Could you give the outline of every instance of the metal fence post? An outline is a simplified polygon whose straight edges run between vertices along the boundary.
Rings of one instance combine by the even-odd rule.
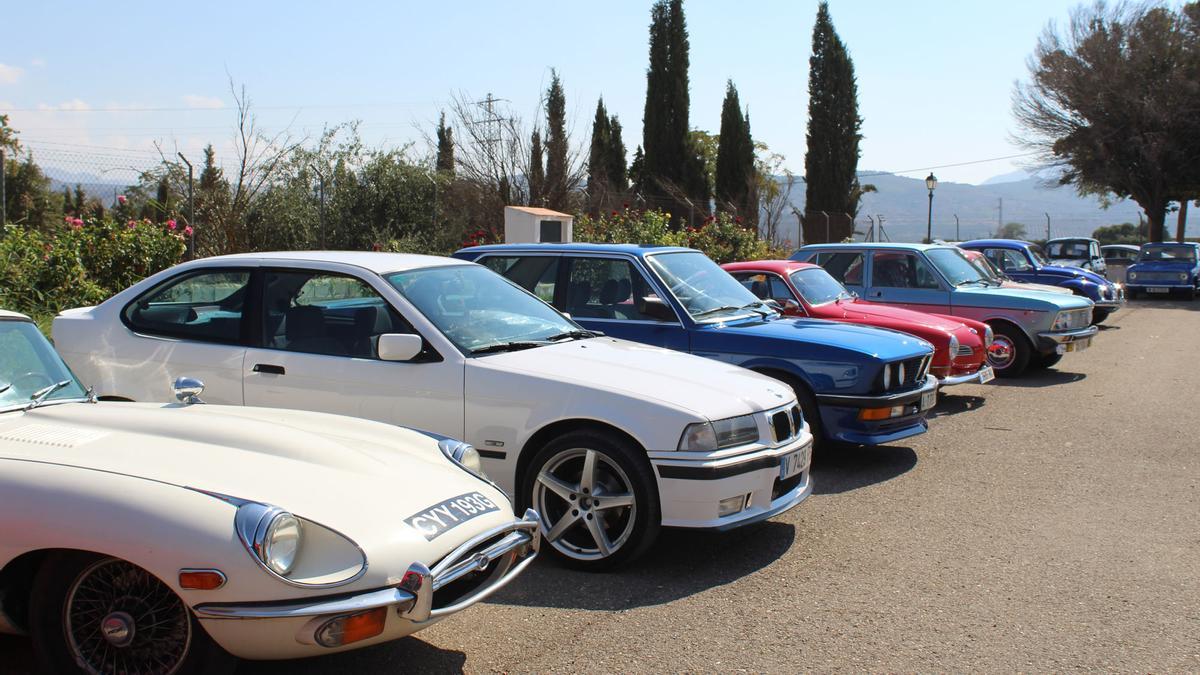
[[[0,227],[6,226],[6,193],[5,188],[6,166],[6,156],[2,147],[0,149]]]
[[[188,247],[187,256],[189,260],[195,258],[195,235],[196,227],[194,223],[194,200],[193,177],[194,173],[192,164],[180,153],[176,153],[188,168],[188,224],[192,229],[192,233],[188,240]]]
[[[310,164],[310,168],[318,175],[319,181],[319,225],[320,229],[319,236],[320,247],[322,250],[326,249],[326,245],[325,230],[326,226],[325,207],[325,176],[323,172],[314,165]]]

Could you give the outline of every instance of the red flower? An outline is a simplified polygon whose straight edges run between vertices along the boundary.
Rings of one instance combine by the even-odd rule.
[[[169,230],[175,230],[177,227],[177,222],[173,219],[169,219],[171,220],[166,221],[166,225]]]
[[[125,195],[117,195],[117,200],[120,205],[122,205],[126,204],[127,200]]]
[[[185,227],[183,231],[185,236],[192,236],[193,232],[194,232],[193,228],[189,225]]]

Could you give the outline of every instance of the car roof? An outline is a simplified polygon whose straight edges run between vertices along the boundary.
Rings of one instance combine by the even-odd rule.
[[[927,251],[925,250],[955,248],[953,245],[937,244],[909,243],[881,242],[853,242],[849,243],[832,243],[810,244],[803,246],[801,250],[808,249],[813,250],[821,248],[865,248]]]
[[[1200,243],[1194,242],[1148,242],[1142,245],[1143,247],[1148,246],[1158,246],[1181,247],[1195,247],[1200,246]]]
[[[415,254],[361,251],[281,251],[269,252],[235,254],[212,257],[202,260],[235,262],[239,261],[276,262],[329,262],[353,265],[381,274],[423,268],[469,264],[465,261],[446,257]]]
[[[763,270],[781,273],[802,269],[817,267],[819,266],[812,263],[789,260],[757,260],[755,261],[746,261],[723,264],[722,268],[731,271],[744,271]]]
[[[965,247],[974,246],[1000,247],[1013,248],[1022,248],[1033,245],[1032,243],[1024,240],[1006,239],[990,238],[988,239],[981,239],[964,242],[961,245]]]
[[[606,253],[621,253],[639,256],[656,253],[694,251],[696,250],[684,247],[623,243],[623,244],[589,243],[573,242],[571,243],[514,243],[477,246],[461,249],[459,253],[468,253],[500,252],[517,250],[524,251]]]
[[[1137,251],[1141,248],[1137,245],[1123,244],[1111,244],[1107,245],[1102,245],[1101,248],[1102,250],[1107,249],[1122,249],[1124,250]]]
[[[33,321],[30,317],[24,314],[7,310],[0,309],[0,320],[14,320]]]
[[[1058,237],[1046,240],[1047,244],[1054,242],[1077,241],[1098,242],[1098,240],[1092,237],[1076,236],[1071,237]]]

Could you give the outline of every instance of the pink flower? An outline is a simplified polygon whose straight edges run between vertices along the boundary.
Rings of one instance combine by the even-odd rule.
[[[125,205],[127,200],[125,195],[117,195],[117,200],[120,205]]]
[[[69,216],[65,216],[64,221],[68,224],[72,224],[74,219],[71,216],[67,215]]]
[[[82,227],[83,223],[83,220],[79,218],[75,218],[71,221],[73,226],[77,228]]]
[[[171,220],[166,221],[166,225],[169,230],[175,230],[177,226],[177,222],[173,219],[169,219]]]
[[[136,226],[136,222],[132,220],[130,220],[126,226],[130,229],[134,229]]]
[[[184,228],[183,232],[185,236],[192,236],[194,231],[192,227],[189,225]]]

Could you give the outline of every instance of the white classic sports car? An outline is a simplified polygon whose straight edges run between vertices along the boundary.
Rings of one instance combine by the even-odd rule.
[[[185,374],[205,380],[210,402],[331,412],[411,426],[462,439],[477,447],[485,469],[521,506],[537,509],[552,552],[578,566],[600,568],[631,558],[649,546],[661,526],[725,529],[761,520],[795,506],[810,494],[809,459],[812,437],[789,386],[746,369],[691,355],[600,336],[579,326],[534,295],[480,265],[448,258],[363,252],[292,252],[235,255],[197,260],[160,272],[95,307],[67,310],[54,319],[54,341],[68,364],[104,398],[144,401],[166,400],[172,379]]]
[[[481,473],[476,452],[466,444],[384,424],[331,415],[259,408],[197,405],[201,385],[185,379],[178,384],[179,404],[96,403],[26,316],[0,311],[0,632],[30,633],[41,668],[47,672],[128,673],[192,672],[241,658],[272,659],[311,656],[374,644],[411,634],[492,594],[521,572],[536,557],[538,516],[532,510],[516,520],[507,497]]]

